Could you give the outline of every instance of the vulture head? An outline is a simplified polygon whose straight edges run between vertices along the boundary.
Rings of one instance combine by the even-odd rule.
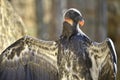
[[[71,8],[69,9],[65,12],[63,18],[64,18],[63,22],[64,20],[63,25],[63,31],[62,36],[65,38],[69,38],[73,35],[77,33],[78,31],[79,25],[80,27],[84,25],[84,20],[81,13],[76,9],[72,8]]]

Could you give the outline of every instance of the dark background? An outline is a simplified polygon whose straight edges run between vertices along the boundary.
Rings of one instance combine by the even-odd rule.
[[[120,57],[120,21],[120,0],[9,0],[12,4],[12,5],[20,16],[22,17],[23,21],[25,24],[28,31],[28,34],[32,36],[47,40],[55,40],[59,38],[60,34],[62,31],[62,20],[63,16],[62,16],[65,10],[72,7],[73,8],[77,8],[82,14],[85,20],[85,24],[84,27],[80,28],[93,40],[99,42],[103,41],[106,37],[110,37],[113,41],[115,45],[118,57],[118,75],[120,75],[120,67],[119,69],[120,60],[119,55]],[[120,80],[120,78],[118,79],[119,80]]]

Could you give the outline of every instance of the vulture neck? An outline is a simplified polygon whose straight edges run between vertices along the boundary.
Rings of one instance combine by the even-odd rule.
[[[70,39],[73,35],[79,35],[88,37],[80,28],[79,24],[75,25],[75,24],[72,26],[69,24],[65,22],[63,24],[63,31],[61,37],[64,38]]]
[[[73,35],[77,34],[77,31],[74,23],[73,26],[72,26],[66,22],[64,22],[63,25],[63,29],[61,37],[61,39],[65,39],[69,40]]]
[[[78,36],[79,38],[80,39],[84,40],[86,43],[91,44],[92,42],[92,41],[80,28],[79,24],[75,25],[77,26],[71,26],[70,24],[66,23],[64,23],[63,26],[63,31],[61,36],[60,37],[60,41],[65,41],[69,42],[73,35],[74,36]]]
[[[85,35],[86,37],[86,35],[80,28],[79,24],[77,24],[77,30],[78,34],[83,35]]]
[[[85,40],[84,41],[90,44],[92,43],[92,40],[81,30],[79,24],[77,24],[77,35],[79,35],[83,37],[81,38]]]

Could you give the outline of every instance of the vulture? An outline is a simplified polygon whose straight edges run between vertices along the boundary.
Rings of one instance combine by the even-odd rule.
[[[84,20],[81,13],[76,9],[72,8],[66,11],[64,15],[63,27],[63,31],[61,36],[60,37],[58,48],[57,62],[59,75],[58,76],[59,79],[62,80],[116,80],[117,68],[117,57],[114,45],[111,39],[109,38],[108,38],[104,41],[100,43],[92,41],[85,33],[84,34],[80,28],[81,27],[84,25]]]
[[[84,20],[81,13],[76,9],[72,8],[70,8],[64,13],[63,20],[63,30],[61,35],[59,39],[55,41],[46,41],[30,37],[31,36],[25,36],[21,38],[14,43],[12,44],[1,53],[0,58],[0,80],[116,80],[117,68],[117,57],[114,45],[111,39],[109,38],[108,38],[104,41],[100,43],[99,43],[92,41],[85,33],[84,34],[80,28],[84,25]]]

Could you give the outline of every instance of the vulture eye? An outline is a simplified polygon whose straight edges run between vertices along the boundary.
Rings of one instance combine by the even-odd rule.
[[[73,25],[73,20],[69,18],[65,18],[65,22],[70,23],[68,24]]]

